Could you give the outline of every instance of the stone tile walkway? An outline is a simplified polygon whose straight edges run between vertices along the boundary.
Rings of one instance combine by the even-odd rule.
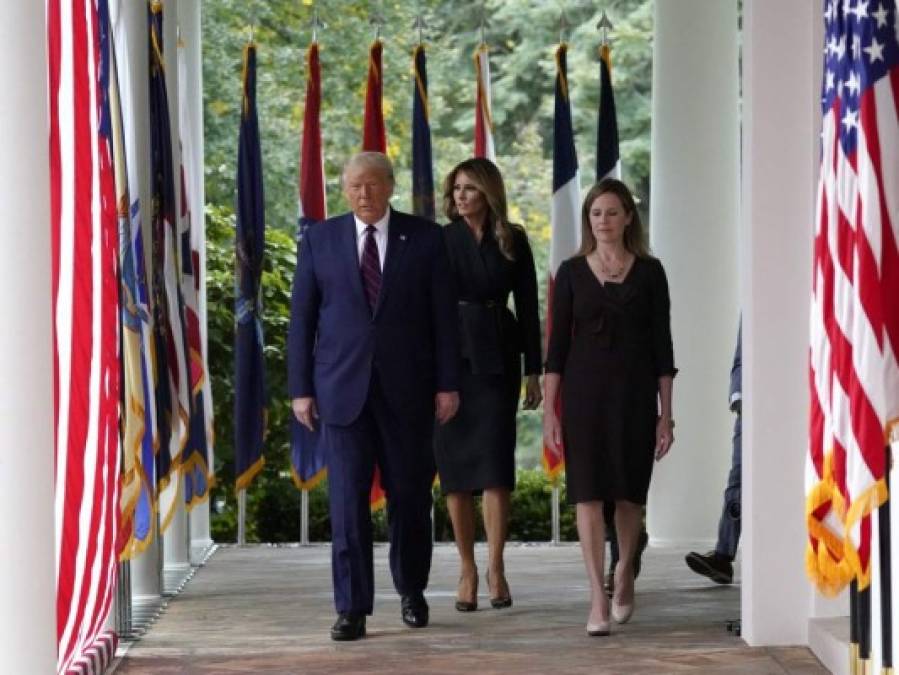
[[[586,579],[578,546],[509,545],[506,568],[515,604],[508,610],[491,610],[483,575],[479,596],[482,609],[472,614],[457,613],[453,607],[458,568],[454,547],[437,545],[428,596],[432,625],[422,630],[409,630],[400,621],[398,599],[389,580],[386,545],[376,547],[376,606],[364,641],[334,644],[328,636],[333,618],[329,546],[220,548],[149,632],[118,663],[116,675],[280,673],[466,674],[708,673],[713,674],[786,673],[807,674],[827,672],[806,648],[751,648],[725,630],[725,621],[739,616],[739,588],[717,586],[691,573],[683,563],[684,550],[649,549],[638,584],[637,607],[631,623],[614,627],[610,638],[589,638],[583,633],[588,610]],[[482,572],[486,569],[486,549],[479,547],[477,555]]]

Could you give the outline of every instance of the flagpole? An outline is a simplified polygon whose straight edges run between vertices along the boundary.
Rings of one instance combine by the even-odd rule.
[[[237,543],[240,547],[246,544],[245,522],[246,520],[246,489],[240,489],[238,492],[238,518]]]
[[[552,488],[551,515],[551,521],[552,535],[551,543],[557,546],[560,542],[560,489],[558,483],[558,479],[555,479]]]
[[[301,525],[300,541],[301,545],[309,545],[309,491],[305,488],[301,490]]]
[[[859,646],[859,622],[858,617],[859,613],[858,592],[857,581],[854,580],[850,582],[849,596],[850,606],[849,626],[850,630],[849,643],[849,671],[850,675],[860,675]]]
[[[608,35],[608,31],[614,28],[605,11],[604,10],[596,27],[601,31],[602,35],[601,39],[602,41],[602,45],[605,46],[609,44]]]
[[[891,519],[890,508],[891,500],[889,496],[879,508],[878,513],[879,547],[880,581],[880,601],[881,615],[880,619],[881,643],[881,675],[891,675],[893,671],[892,664],[892,601],[891,564]],[[890,476],[892,465],[891,449],[888,444],[885,449],[885,467],[884,476],[887,494],[890,495]]]
[[[859,675],[871,675],[872,670],[871,655],[871,587],[869,583],[867,588],[858,591],[858,615]]]

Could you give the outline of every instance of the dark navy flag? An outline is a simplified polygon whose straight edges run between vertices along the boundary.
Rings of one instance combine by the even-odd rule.
[[[256,46],[250,42],[244,49],[243,90],[238,156],[236,220],[235,331],[235,412],[234,416],[236,488],[246,489],[263,466],[264,460],[262,451],[266,417],[266,391],[264,371],[261,280],[265,241],[265,224],[261,154],[256,106]]]
[[[606,177],[620,178],[621,169],[620,167],[618,129],[614,95],[611,78],[611,72],[610,49],[607,43],[601,47],[600,56],[600,94],[598,115],[596,157],[596,183]]]
[[[412,121],[412,209],[414,214],[432,221],[435,217],[434,191],[432,161],[431,136],[429,124],[429,105],[427,87],[426,60],[424,45],[420,43],[413,52],[413,98]]]
[[[153,333],[153,351],[155,359],[155,397],[158,431],[156,470],[160,532],[164,532],[175,512],[180,476],[181,451],[186,434],[186,421],[189,414],[189,399],[186,394],[186,359],[183,326],[183,304],[178,283],[175,174],[163,47],[163,8],[160,2],[152,2],[148,13],[149,27],[151,179],[152,211],[151,234]]]

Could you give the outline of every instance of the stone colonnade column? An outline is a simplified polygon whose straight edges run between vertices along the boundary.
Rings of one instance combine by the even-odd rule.
[[[164,0],[163,29],[164,53],[166,68],[166,85],[168,94],[169,116],[175,176],[176,204],[181,204],[180,159],[181,155],[180,140],[177,53],[178,35],[178,16],[179,0]],[[170,523],[163,536],[164,566],[166,575],[179,579],[190,570],[187,514],[184,502],[183,479],[173,476],[173,481],[177,480],[179,484],[176,498],[177,507]]]
[[[204,205],[205,201],[204,181],[203,106],[201,3],[195,0],[188,2],[179,2],[178,11],[188,83],[184,89],[195,97],[190,103],[189,129],[182,129],[183,134],[191,133],[193,152],[189,162],[195,170],[188,186],[192,213],[192,228],[199,229],[201,241],[205,241]],[[211,544],[209,499],[191,509],[189,516],[190,548],[191,560],[195,562]],[[205,246],[199,248],[199,267],[201,271],[200,306],[200,323],[203,354],[208,355],[207,340],[205,279],[205,265],[206,261]],[[206,383],[204,390],[207,420],[211,420],[211,388],[208,383],[209,373],[206,373]],[[209,452],[209,467],[214,467],[213,449],[210,445]]]
[[[822,26],[821,3],[786,3],[775,0],[744,1],[743,80],[743,208],[740,233],[742,302],[744,310],[743,355],[744,415],[743,534],[742,636],[751,645],[807,643],[808,614],[829,613],[826,603],[815,599],[803,569],[806,534],[804,518],[804,470],[808,441],[808,331],[813,221],[819,150]]]
[[[648,504],[647,525],[654,544],[708,545],[715,537],[731,455],[732,414],[728,410],[728,386],[739,316],[737,289],[737,223],[739,211],[738,20],[736,0],[656,0],[653,50],[651,230],[652,249],[666,267],[672,302],[672,326],[676,364],[680,370],[674,385],[675,444],[669,456],[656,465]]]
[[[44,2],[10,3],[0,26],[0,38],[7,51],[6,66],[0,70],[0,90],[9,93],[0,104],[0,222],[4,223],[0,262],[6,287],[0,297],[0,312],[6,327],[0,334],[0,370],[5,386],[0,389],[0,505],[4,524],[0,549],[0,578],[5,580],[0,623],[0,652],[5,662],[15,664],[17,672],[55,673],[56,657],[53,392],[52,365],[51,232],[47,81],[48,75],[46,14]]]
[[[133,104],[133,123],[137,129],[135,155],[130,161],[134,161],[139,179],[139,196],[141,207],[141,219],[146,243],[150,242],[150,184],[149,157],[150,150],[149,127],[149,110],[147,76],[149,66],[148,62],[147,3],[135,2],[121,2],[118,6],[119,17],[115,30],[124,31],[128,39],[128,51],[127,64],[121,64],[120,68],[129,68],[131,72],[131,100]],[[151,545],[131,562],[131,587],[136,620],[145,611],[152,613],[161,600],[161,542],[155,534]],[[145,264],[149,274],[151,268],[151,248],[148,244],[145,248]]]

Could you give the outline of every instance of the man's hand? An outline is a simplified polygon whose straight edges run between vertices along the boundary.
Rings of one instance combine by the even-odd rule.
[[[459,406],[459,394],[455,391],[450,392],[437,392],[435,399],[435,415],[439,424],[444,424],[450,420],[457,413]]]
[[[292,407],[294,414],[299,422],[311,431],[315,431],[315,421],[319,417],[317,409],[316,402],[314,397],[299,397],[292,400]]]

